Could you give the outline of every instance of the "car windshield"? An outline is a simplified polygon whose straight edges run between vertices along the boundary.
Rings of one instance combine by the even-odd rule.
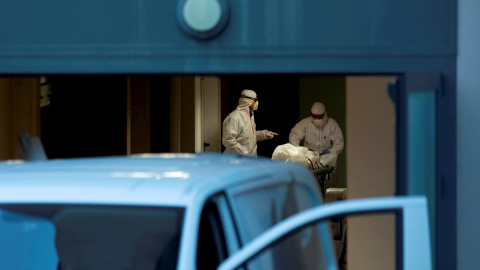
[[[184,213],[184,208],[165,207],[102,206],[98,205],[73,205],[3,204],[0,208],[0,242],[10,244],[0,246],[0,268],[5,270],[16,269],[150,269],[175,269],[177,260]]]

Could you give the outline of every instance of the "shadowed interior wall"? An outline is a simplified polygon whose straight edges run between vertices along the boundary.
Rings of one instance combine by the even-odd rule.
[[[170,152],[170,98],[171,76],[152,76],[150,79],[151,90],[150,95],[151,129],[151,153],[161,153]]]
[[[189,153],[195,153],[195,77],[173,77],[172,79],[170,97],[170,112],[172,117],[170,124],[170,152]]]
[[[123,76],[53,76],[47,78],[51,84],[51,104],[41,109],[42,125],[42,139],[48,158],[62,158],[119,155],[126,155],[126,118],[127,78]]]
[[[127,128],[127,154],[143,153],[147,153],[151,152],[151,100],[150,96],[151,88],[151,83],[149,77],[129,77],[128,82],[127,107],[128,105]]]
[[[24,132],[32,136],[40,136],[40,78],[15,77],[9,78],[0,78],[0,160],[22,158],[19,143],[19,134]]]

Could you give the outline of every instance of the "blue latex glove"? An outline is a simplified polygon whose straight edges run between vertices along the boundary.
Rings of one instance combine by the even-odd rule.
[[[326,154],[330,154],[330,151],[326,149],[322,151],[321,154],[322,155]]]

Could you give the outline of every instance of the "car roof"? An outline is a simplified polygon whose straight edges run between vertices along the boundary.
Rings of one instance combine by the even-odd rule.
[[[193,203],[195,195],[199,192],[206,192],[237,183],[245,182],[269,173],[277,173],[288,166],[278,166],[285,163],[261,157],[248,157],[240,155],[215,153],[203,153],[199,154],[145,154],[125,156],[61,159],[57,159],[42,161],[10,161],[0,162],[0,203],[54,203],[129,204],[177,206],[186,206]]]

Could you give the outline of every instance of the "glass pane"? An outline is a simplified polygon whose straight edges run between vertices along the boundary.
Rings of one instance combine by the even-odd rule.
[[[279,222],[302,210],[310,208],[319,204],[318,198],[314,194],[307,186],[296,184],[285,185],[270,186],[253,190],[237,195],[235,199],[236,209],[239,215],[237,219],[238,221],[244,243],[251,241],[257,236]],[[331,236],[328,223],[324,222],[316,226],[306,228],[292,235],[272,248],[266,250],[249,262],[247,264],[249,270],[258,269],[329,269],[327,264],[335,262],[332,245]]]
[[[326,260],[325,259],[326,254],[321,242],[320,238],[324,237],[321,232],[325,230],[326,222],[319,225],[307,227],[298,232],[294,233],[272,247],[266,250],[246,264],[248,269],[267,269],[284,270],[294,269],[299,270],[330,269]]]
[[[249,242],[269,228],[289,216],[295,211],[298,211],[296,202],[291,198],[287,198],[288,189],[288,185],[277,185],[275,186],[270,186],[249,191],[235,196],[234,201],[236,212],[237,220],[241,237],[244,244]]]
[[[408,182],[408,194],[413,195],[426,195],[428,200],[431,239],[433,247],[435,244],[435,214],[435,164],[436,160],[435,145],[436,145],[435,126],[436,117],[435,110],[435,90],[418,91],[408,94]],[[455,163],[454,159],[451,164]]]
[[[11,270],[26,269],[57,269],[57,265],[62,269],[122,269],[126,267],[130,269],[175,269],[182,226],[184,209],[178,208],[131,207],[107,206],[48,205],[1,205],[2,217],[0,224],[0,241],[12,245],[2,245],[1,248],[10,250],[6,252],[0,252],[0,263],[1,269]]]
[[[370,269],[382,270],[385,269],[396,269],[397,260],[396,255],[397,250],[396,239],[396,214],[385,213],[383,214],[372,214],[356,216],[347,216],[346,228],[347,240],[346,258],[344,256],[343,264],[347,266],[345,269],[362,269],[362,266],[368,265]],[[336,245],[340,244],[338,240],[334,240]],[[341,249],[337,245],[337,250]],[[381,253],[378,252],[380,249]]]

